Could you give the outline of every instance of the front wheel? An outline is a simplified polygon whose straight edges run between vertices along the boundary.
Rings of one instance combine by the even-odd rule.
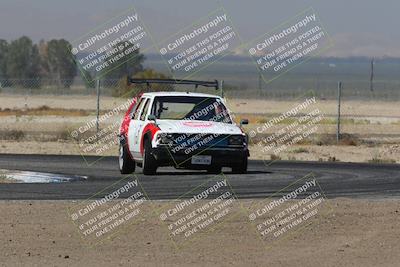
[[[143,158],[142,166],[143,174],[146,175],[153,175],[156,173],[157,167],[157,163],[154,157],[151,153],[151,145],[150,141],[146,140],[145,141],[144,145]]]
[[[122,175],[123,174],[129,174],[134,172],[135,170],[135,162],[131,157],[127,149],[127,145],[120,143],[119,150],[119,169]]]
[[[232,167],[232,172],[236,174],[242,174],[247,173],[248,157],[244,157],[241,163],[236,165]]]

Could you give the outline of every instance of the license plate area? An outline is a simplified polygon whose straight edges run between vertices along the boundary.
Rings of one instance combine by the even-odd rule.
[[[193,155],[191,159],[191,164],[198,165],[211,165],[211,161],[212,157],[209,155]]]

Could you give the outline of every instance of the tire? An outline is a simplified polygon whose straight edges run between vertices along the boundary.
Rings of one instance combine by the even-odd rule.
[[[247,173],[248,157],[244,157],[241,163],[234,166],[232,166],[232,173],[237,174],[243,174]]]
[[[131,157],[128,151],[127,145],[123,144],[125,143],[120,142],[119,151],[119,167],[121,174],[129,174],[134,172],[135,170],[135,166],[136,166],[135,162]]]
[[[157,163],[154,157],[151,153],[151,144],[149,140],[147,138],[144,143],[143,159],[142,166],[142,170],[144,175],[154,175],[156,172],[158,165],[157,167]]]
[[[220,166],[213,166],[207,169],[207,173],[214,174],[220,174],[222,170],[222,167]]]

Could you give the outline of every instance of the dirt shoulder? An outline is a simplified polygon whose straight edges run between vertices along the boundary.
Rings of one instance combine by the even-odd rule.
[[[3,109],[7,108],[12,109],[37,108],[43,106],[47,106],[51,108],[78,109],[96,109],[96,97],[94,92],[93,95],[62,95],[58,96],[50,95],[20,95],[0,94],[0,102]],[[398,108],[398,102],[394,101],[377,101],[343,100],[342,107],[342,115],[384,116],[391,117],[400,117],[400,111]],[[273,113],[278,114],[288,110],[298,103],[292,100],[282,101],[278,100],[258,99],[232,99],[228,97],[226,100],[229,107],[235,113],[251,113],[255,114],[266,113]],[[319,109],[325,114],[336,114],[337,108],[337,104],[336,100],[324,100],[318,99],[315,107]],[[111,109],[118,105],[122,104],[127,99],[105,96],[101,96],[100,103],[102,109]]]
[[[382,144],[371,147],[366,145],[352,146],[328,145],[329,146],[308,145],[296,145],[283,152],[278,155],[272,155],[272,152],[264,153],[261,148],[254,145],[250,147],[250,160],[266,160],[277,159],[276,156],[283,160],[325,161],[359,162],[394,163],[400,163],[400,145],[394,144]],[[76,143],[70,141],[48,142],[22,141],[0,140],[0,153],[23,154],[47,154],[70,155],[79,155],[82,153]],[[116,145],[100,155],[105,156],[118,156],[118,147]],[[90,155],[96,155],[94,152]]]
[[[342,107],[342,119],[341,130],[344,141],[342,145],[336,145],[336,122],[337,102],[332,100],[318,100],[315,105],[326,117],[316,125],[314,133],[287,149],[277,152],[272,149],[263,150],[262,143],[266,138],[279,131],[282,127],[291,125],[290,120],[281,125],[274,125],[263,130],[250,139],[250,149],[251,159],[311,160],[311,161],[378,162],[400,163],[400,110],[397,102],[369,101],[344,101]],[[81,127],[88,125],[95,119],[96,98],[92,96],[53,96],[33,95],[27,96],[0,94],[0,153],[49,154],[80,155],[117,155],[118,148],[116,144],[106,142],[110,149],[103,150],[98,154],[92,148],[85,152],[74,142],[71,134]],[[227,99],[228,105],[239,118],[248,118],[251,123],[244,128],[248,133],[255,132],[274,116],[288,110],[299,103],[293,100],[289,101],[242,99]],[[104,112],[124,103],[126,99],[101,96],[101,110]],[[100,123],[100,130],[111,128],[117,132],[122,117],[122,113]],[[91,127],[91,131],[85,131],[85,135],[80,136],[81,140],[95,135],[95,127]],[[116,134],[111,130],[111,138],[106,140],[116,139]]]
[[[142,210],[147,216],[129,226],[121,233],[92,249],[86,246],[67,214],[66,209],[77,203],[70,201],[0,201],[0,223],[1,227],[0,240],[2,245],[0,260],[2,266],[108,266],[112,265],[125,266],[258,266],[397,266],[400,260],[398,236],[400,236],[400,200],[363,200],[335,199],[326,201],[327,207],[307,222],[304,228],[294,231],[287,237],[276,241],[268,248],[257,236],[256,229],[249,222],[245,215],[229,219],[220,227],[206,233],[199,233],[196,241],[179,249],[175,247],[168,236],[166,227],[153,212],[154,208],[168,204],[164,202],[145,202]],[[233,208],[243,210],[254,204],[255,200],[243,200],[235,203]]]

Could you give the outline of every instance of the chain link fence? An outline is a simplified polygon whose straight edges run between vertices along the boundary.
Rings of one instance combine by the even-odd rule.
[[[54,125],[59,125],[59,128],[67,128],[71,121],[78,121],[79,115],[92,117],[98,114],[103,114],[139,92],[149,90],[146,85],[127,87],[125,80],[101,79],[99,83],[99,106],[97,106],[97,93],[96,82],[90,84],[78,78],[64,82],[57,79],[32,79],[28,80],[8,79],[0,79],[0,111],[4,114],[2,121],[8,118],[8,124],[4,123],[3,131],[17,126],[26,132],[27,122],[23,122],[25,113],[22,111],[32,109],[42,109],[31,112],[32,131],[39,131],[34,123],[44,114],[65,114],[65,118],[58,118]],[[253,118],[251,124],[262,124],[272,116],[285,112],[285,108],[290,108],[290,103],[295,103],[299,97],[309,94],[314,95],[326,115],[322,128],[324,134],[336,136],[337,97],[338,93],[337,88],[338,81],[318,81],[306,80],[302,82],[286,81],[282,79],[266,84],[262,84],[261,88],[248,87],[244,85],[238,86],[232,86],[232,82],[225,79],[223,93],[234,114],[239,114],[238,118],[247,117]],[[368,81],[346,80],[342,82],[341,101],[342,119],[341,134],[348,134],[375,142],[397,143],[400,139],[400,114],[396,101],[400,101],[400,81],[376,81],[371,85]],[[154,85],[150,91],[193,91],[221,95],[222,92],[213,89],[181,85],[167,88],[163,85],[158,86]],[[64,109],[59,111],[45,111],[48,109]],[[5,117],[7,114],[15,116],[15,118]],[[100,124],[100,128],[106,126]]]
[[[271,82],[266,85],[263,81],[259,87],[245,83],[237,84],[225,79],[224,95],[230,98],[287,100],[293,99],[311,91],[318,97],[322,99],[336,99],[337,95],[337,81],[332,81],[306,80],[301,82],[280,80]],[[4,94],[19,95],[90,95],[96,94],[96,82],[88,83],[79,78],[71,80],[47,79],[0,79],[0,93]],[[379,100],[396,101],[400,100],[400,81],[376,81],[371,85],[370,81],[356,80],[341,80],[343,86],[342,95],[344,99],[353,100]],[[100,79],[100,92],[102,96],[118,96],[124,94],[125,86],[124,79]],[[178,87],[173,89],[182,91],[189,90],[193,91],[195,89],[188,87]],[[211,92],[200,88],[196,91],[203,92]],[[164,88],[156,87],[162,90]]]
[[[306,93],[311,90],[317,97],[324,99],[336,99],[337,95],[337,83],[342,80],[335,81],[306,81],[302,82],[294,81],[274,81],[268,84],[261,83],[261,88],[251,88],[244,86],[235,90],[230,90],[230,88],[226,88],[225,94],[233,98],[273,99],[282,100],[286,100],[293,99]],[[381,100],[396,101],[400,100],[400,81],[378,81],[374,82],[371,89],[371,83],[368,81],[344,80],[346,81],[342,81],[343,87],[343,97],[347,99],[358,100]]]

